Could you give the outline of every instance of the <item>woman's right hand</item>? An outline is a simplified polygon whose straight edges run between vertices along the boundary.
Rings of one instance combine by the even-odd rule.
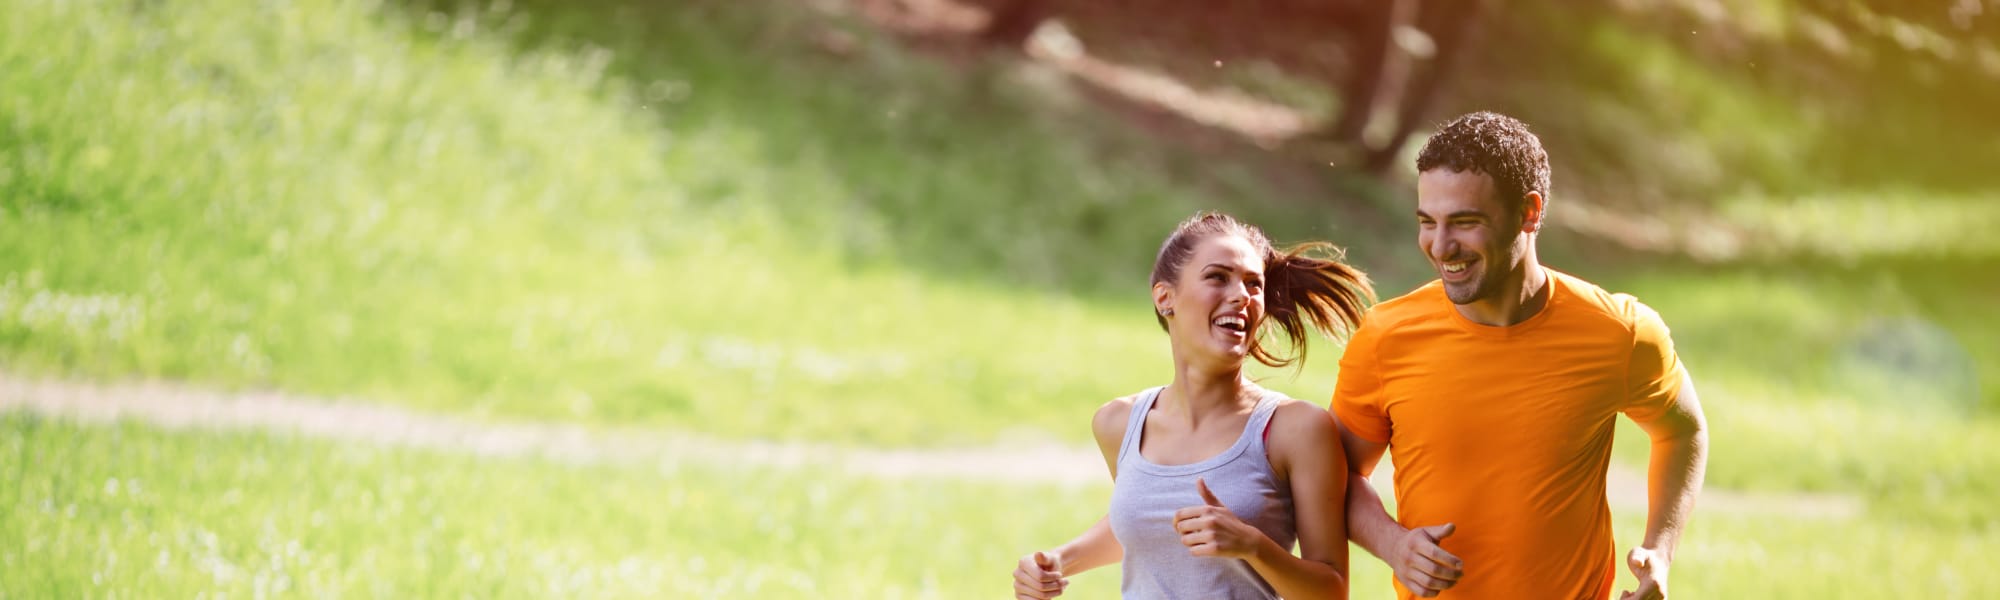
[[[1060,564],[1046,553],[1038,551],[1022,557],[1018,563],[1014,575],[1014,587],[1016,600],[1047,600],[1061,595],[1069,582],[1063,578]]]

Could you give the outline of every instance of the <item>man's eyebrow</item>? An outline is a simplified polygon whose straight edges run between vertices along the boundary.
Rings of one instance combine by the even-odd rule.
[[[1467,217],[1475,217],[1485,219],[1490,217],[1482,211],[1474,209],[1466,209],[1453,212],[1445,216],[1445,220]],[[1416,215],[1421,218],[1433,218],[1421,210],[1417,210]]]

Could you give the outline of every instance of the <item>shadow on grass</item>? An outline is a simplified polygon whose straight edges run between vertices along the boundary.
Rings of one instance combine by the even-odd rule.
[[[1330,176],[1324,188],[1352,196],[1342,205],[1300,206],[1300,190],[1275,191],[1249,160],[1161,149],[1135,131],[1102,122],[1102,113],[1063,109],[1059,94],[1026,82],[1005,59],[950,65],[915,57],[858,25],[802,7],[700,0],[663,5],[631,0],[526,0],[507,9],[526,18],[507,40],[523,51],[608,48],[612,91],[657,118],[670,160],[711,221],[775,211],[780,235],[807,237],[859,268],[880,264],[908,265],[936,278],[1126,298],[1139,289],[1159,239],[1178,219],[1201,207],[1231,210],[1268,226],[1275,238],[1328,237],[1351,248],[1354,261],[1378,273],[1383,297],[1393,296],[1429,278],[1410,242],[1400,201],[1378,187]],[[1545,240],[1551,264],[1634,293],[1665,311],[1683,346],[1709,360],[1812,387],[1839,388],[1867,379],[1926,382],[1936,395],[1963,398],[1974,415],[2000,412],[2000,328],[1986,316],[1984,300],[2000,294],[1999,257],[1928,258],[1881,256],[1842,261],[1800,257],[1753,259],[1720,266],[1612,251],[1588,240]],[[459,13],[466,9],[452,2],[413,2],[413,13]]]
[[[1066,109],[1060,77],[1000,57],[949,64],[912,55],[861,25],[802,6],[698,0],[671,4],[627,0],[525,0],[505,10],[525,18],[508,38],[520,51],[608,48],[613,89],[660,123],[670,160],[686,167],[677,173],[712,220],[750,222],[757,211],[775,211],[780,234],[836,249],[855,268],[892,263],[921,269],[935,277],[1126,298],[1141,289],[1157,244],[1177,221],[1199,209],[1225,209],[1265,225],[1277,240],[1320,238],[1371,251],[1403,236],[1383,236],[1382,206],[1388,193],[1373,183],[1326,171],[1279,193],[1255,157],[1170,150],[1095,111]],[[417,1],[407,6],[415,14],[466,14],[472,4]],[[700,148],[721,139],[730,147]]]

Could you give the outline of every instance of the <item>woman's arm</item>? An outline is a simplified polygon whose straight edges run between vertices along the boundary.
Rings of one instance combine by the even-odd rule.
[[[1021,558],[1014,573],[1016,597],[1020,599],[1044,599],[1059,596],[1068,584],[1067,577],[1122,560],[1122,548],[1111,531],[1107,515],[1072,540],[1049,551],[1031,553]],[[1133,397],[1115,399],[1099,408],[1092,420],[1093,434],[1114,483],[1117,475],[1117,455],[1122,444],[1125,426],[1130,415]]]
[[[1111,531],[1107,516],[1100,519],[1091,527],[1070,541],[1052,550],[1032,553],[1021,558],[1014,573],[1016,598],[1040,600],[1057,597],[1065,591],[1068,584],[1068,577],[1105,565],[1117,563],[1122,560],[1122,548]]]
[[[1122,561],[1122,548],[1111,531],[1107,514],[1090,528],[1069,542],[1046,553],[1063,576],[1075,575],[1094,568]],[[1132,397],[1114,400],[1102,406],[1093,417],[1092,426],[1094,437],[1113,481],[1117,475],[1117,459],[1132,406]]]
[[[1301,402],[1290,402],[1280,407],[1271,427],[1269,451],[1273,466],[1291,487],[1301,555],[1295,555],[1252,526],[1239,519],[1208,491],[1204,482],[1197,480],[1198,491],[1207,505],[1182,509],[1176,516],[1176,526],[1193,555],[1225,556],[1244,560],[1284,598],[1347,598],[1347,545],[1345,511],[1346,465],[1332,419],[1323,409]]]
[[[1100,519],[1091,527],[1071,541],[1056,548],[1049,553],[1049,558],[1053,559],[1063,576],[1072,576],[1098,567],[1119,563],[1122,559],[1122,548],[1111,531],[1107,516]]]
[[[1333,420],[1325,410],[1303,401],[1281,406],[1273,424],[1269,444],[1274,465],[1288,478],[1293,498],[1300,557],[1270,541],[1251,564],[1284,598],[1348,598],[1348,550],[1345,505],[1348,466]]]

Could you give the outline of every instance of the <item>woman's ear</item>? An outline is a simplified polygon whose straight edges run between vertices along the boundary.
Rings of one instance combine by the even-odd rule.
[[[1173,291],[1171,286],[1165,282],[1153,283],[1152,290],[1153,300],[1155,307],[1155,312],[1163,316],[1171,316],[1173,309]]]

